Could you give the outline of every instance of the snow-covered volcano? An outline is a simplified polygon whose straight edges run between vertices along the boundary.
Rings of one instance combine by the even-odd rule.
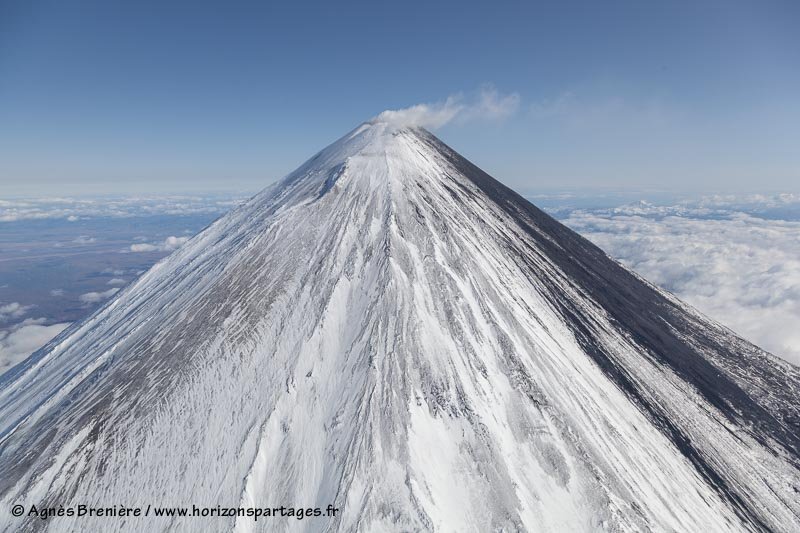
[[[0,379],[0,523],[9,530],[242,531],[719,531],[800,529],[800,370],[758,349],[640,278],[464,159],[425,130],[366,123],[313,157],[299,169],[216,222],[157,265],[83,323],[76,324]],[[98,506],[339,507],[338,515],[303,518],[197,517],[104,519],[11,517],[11,505],[78,505]]]

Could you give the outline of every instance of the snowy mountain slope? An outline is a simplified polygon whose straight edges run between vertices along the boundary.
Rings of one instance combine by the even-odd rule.
[[[291,175],[217,221],[140,278],[89,319],[70,328],[0,380],[0,514],[4,529],[95,530],[378,531],[793,531],[800,526],[800,370],[756,348],[624,269],[600,250],[476,168],[424,130],[365,123],[311,159]],[[341,507],[335,518],[157,518],[103,519],[10,517],[13,504],[93,505],[268,507]]]

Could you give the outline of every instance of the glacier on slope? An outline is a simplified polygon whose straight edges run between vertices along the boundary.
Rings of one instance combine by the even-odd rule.
[[[313,157],[296,171],[220,219],[154,267],[87,320],[73,326],[0,379],[0,523],[6,530],[245,531],[797,531],[800,521],[800,371],[743,340],[643,280],[465,160],[425,130],[367,122]],[[104,519],[11,517],[11,505],[77,505],[256,507],[337,505],[342,511],[334,518],[162,518]]]

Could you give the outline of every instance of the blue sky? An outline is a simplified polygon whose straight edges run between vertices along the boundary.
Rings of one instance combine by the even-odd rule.
[[[513,97],[514,108],[501,116],[477,116],[445,125],[436,132],[448,143],[501,180],[522,191],[579,187],[741,191],[800,190],[800,6],[797,2],[731,1],[491,3],[440,2],[190,2],[36,1],[0,3],[0,195],[258,189],[291,170],[323,146],[383,109],[441,102],[456,94],[466,106],[491,90],[499,99]]]

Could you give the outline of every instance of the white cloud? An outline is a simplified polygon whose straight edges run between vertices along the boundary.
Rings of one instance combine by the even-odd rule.
[[[172,251],[180,247],[189,240],[189,237],[182,237],[170,236],[164,241],[163,246],[165,251]]]
[[[72,242],[78,244],[83,244],[81,245],[90,244],[96,242],[96,238],[84,235],[81,235],[73,240]]]
[[[154,245],[145,243],[137,243],[139,244],[134,244],[130,246],[130,252],[151,252],[159,250],[159,246]]]
[[[126,280],[121,278],[112,278],[106,283],[109,285],[124,285],[126,282]]]
[[[56,297],[63,296],[65,291],[62,289],[54,289],[50,291],[50,295]]]
[[[66,323],[47,325],[39,324],[43,319],[28,320],[8,331],[0,331],[0,375],[33,353],[66,328],[70,324]]]
[[[27,313],[33,306],[31,305],[24,306],[18,302],[12,302],[4,305],[0,304],[0,322],[3,322],[20,317]]]
[[[722,212],[717,208],[734,203],[730,198],[726,204],[717,198],[714,211],[704,207],[709,201],[663,207],[644,203],[612,209],[574,211],[563,221],[647,279],[665,288],[702,312],[763,348],[796,364],[800,364],[800,227],[800,221],[772,220],[737,212]]]
[[[184,237],[168,236],[164,242],[159,244],[137,243],[130,246],[130,252],[153,252],[157,251],[168,252],[174,251],[188,241],[190,237]]]
[[[63,219],[70,222],[86,219],[106,217],[115,218],[123,218],[158,215],[177,215],[222,214],[247,199],[248,195],[244,194],[234,195],[213,195],[181,196],[177,195],[78,197],[49,197],[25,198],[10,200],[0,200],[0,223],[24,220],[51,219]],[[76,239],[77,244],[86,244],[94,241],[81,242]]]
[[[112,288],[102,292],[91,292],[80,295],[79,298],[80,301],[86,304],[90,304],[99,302],[105,299],[109,298],[119,291],[119,288]]]
[[[386,110],[375,117],[371,122],[384,122],[396,127],[424,127],[430,129],[437,129],[453,121],[464,122],[475,120],[501,120],[514,114],[519,106],[520,98],[517,92],[502,96],[492,85],[486,85],[479,90],[477,95],[470,99],[461,94],[452,95],[442,102],[418,104],[407,108],[396,110]]]

